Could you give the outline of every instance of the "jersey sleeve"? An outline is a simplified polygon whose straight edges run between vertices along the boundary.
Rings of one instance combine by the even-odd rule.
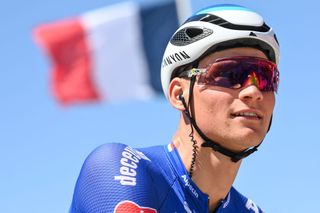
[[[72,203],[69,212],[72,213],[81,213],[79,212],[91,213],[100,212],[98,213],[111,212],[119,213],[122,212],[156,212],[158,203],[156,194],[153,188],[153,182],[148,170],[148,161],[151,161],[144,154],[128,146],[121,144],[107,144],[97,148],[88,156],[83,165],[75,187]]]

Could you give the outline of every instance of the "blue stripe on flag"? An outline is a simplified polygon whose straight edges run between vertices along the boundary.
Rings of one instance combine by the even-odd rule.
[[[148,65],[150,76],[151,85],[156,92],[162,92],[160,74],[162,57],[165,50],[166,46],[172,35],[177,29],[179,25],[178,16],[175,1],[171,1],[158,4],[160,3],[146,6],[142,6],[140,15],[141,15],[142,27],[143,43]]]

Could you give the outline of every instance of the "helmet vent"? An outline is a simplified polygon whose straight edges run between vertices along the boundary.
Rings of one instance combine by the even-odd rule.
[[[198,28],[187,28],[185,32],[187,36],[190,36],[188,37],[193,38],[203,33],[203,30]]]
[[[178,46],[184,46],[200,40],[212,34],[214,32],[210,29],[204,28],[191,27],[187,27],[189,28],[184,28],[180,30],[174,34],[170,41],[171,44]]]
[[[278,45],[279,45],[279,44],[276,34],[274,34],[274,38]]]

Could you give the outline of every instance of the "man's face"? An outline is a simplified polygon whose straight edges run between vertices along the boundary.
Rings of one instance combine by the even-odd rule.
[[[262,141],[267,131],[274,107],[275,103],[275,97],[274,92],[261,92],[255,85],[251,85],[238,89],[231,89],[222,87],[201,85],[196,83],[194,89],[194,115],[198,125],[205,135],[224,146],[235,151],[239,151],[258,144]],[[259,50],[252,48],[242,47],[229,49],[213,53],[200,61],[199,68],[204,68],[219,58],[238,56],[251,56],[255,57],[266,58],[265,54]],[[259,117],[249,116],[256,113]]]

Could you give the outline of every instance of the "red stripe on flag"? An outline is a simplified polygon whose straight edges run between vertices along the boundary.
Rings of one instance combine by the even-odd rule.
[[[86,40],[86,35],[81,23],[78,19],[71,19],[40,26],[36,28],[34,33],[35,39],[48,53],[53,63],[52,72],[53,93],[59,101],[65,104],[83,101],[90,101],[99,99],[99,96],[94,86],[91,75],[92,69],[90,57],[90,50]]]

